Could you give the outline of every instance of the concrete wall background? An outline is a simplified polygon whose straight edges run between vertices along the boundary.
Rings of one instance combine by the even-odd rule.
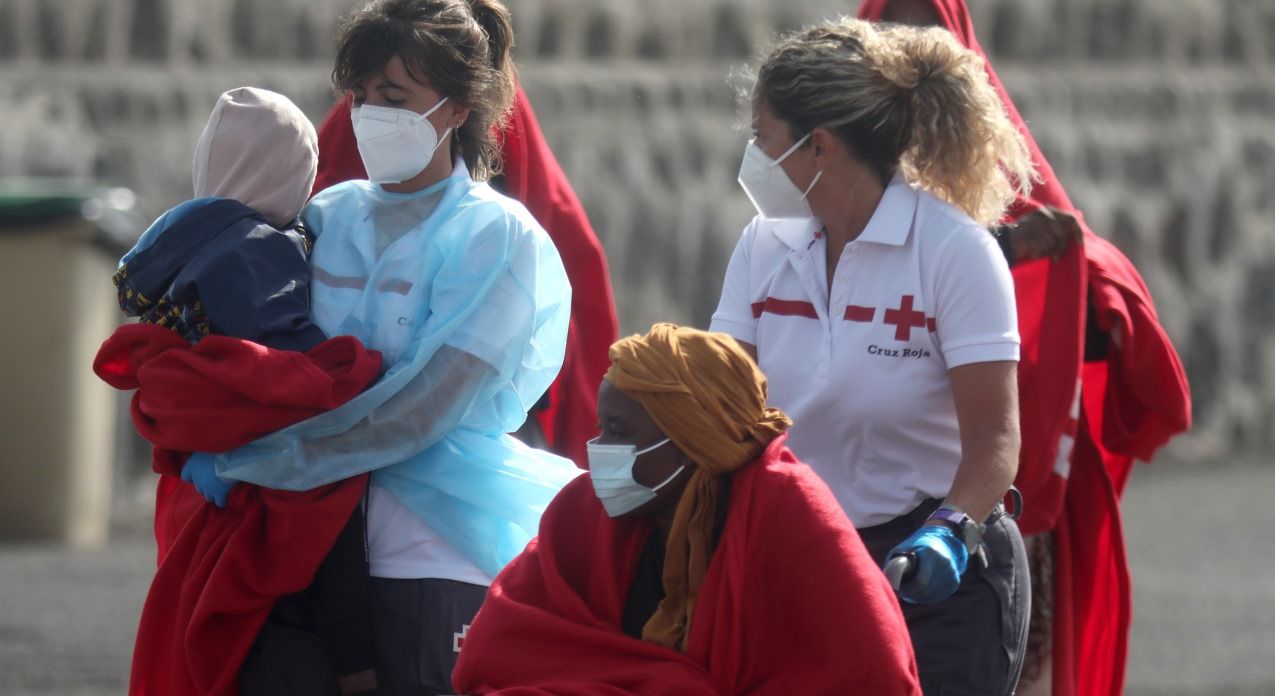
[[[1193,386],[1197,427],[1171,450],[1182,458],[1213,457],[1231,450],[1267,451],[1275,440],[1275,237],[1270,220],[1275,188],[1275,0],[969,0],[980,38],[1061,179],[1095,231],[1114,240],[1139,266],[1184,360]],[[522,78],[548,136],[608,249],[624,331],[639,331],[657,319],[707,324],[730,251],[751,210],[734,180],[746,135],[726,76],[758,53],[771,33],[855,9],[856,3],[827,0],[512,0]],[[340,0],[0,0],[0,102],[6,105],[0,132],[0,176],[56,176],[132,187],[150,217],[190,195],[189,156],[217,93],[246,83],[287,93],[317,121],[331,101],[328,77],[336,18],[355,3]]]

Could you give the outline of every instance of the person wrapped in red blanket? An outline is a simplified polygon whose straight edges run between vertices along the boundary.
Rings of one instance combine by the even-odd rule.
[[[545,511],[538,538],[498,576],[465,638],[452,685],[461,694],[613,694],[920,694],[916,665],[898,602],[826,485],[785,447],[788,417],[766,404],[766,380],[731,337],[660,323],[646,335],[623,339],[611,348],[612,365],[598,394],[599,437],[587,444],[591,471],[568,484]]]
[[[490,183],[508,196],[521,202],[550,236],[561,257],[572,289],[571,313],[564,364],[543,402],[525,428],[538,425],[545,447],[586,467],[584,444],[593,430],[597,385],[608,366],[607,350],[618,336],[618,325],[605,253],[577,197],[545,139],[528,98],[519,85],[511,113],[499,136],[504,171]],[[343,98],[332,106],[319,128],[319,170],[314,186],[315,193],[344,181],[367,178],[351,125],[349,98]],[[542,446],[533,437],[527,444]]]
[[[192,346],[169,329],[150,324],[121,326],[100,349],[93,369],[116,389],[137,389],[130,410],[140,433],[155,444],[153,466],[158,475],[155,527],[159,564],[144,605],[135,643],[129,693],[137,696],[173,694],[236,694],[242,665],[277,600],[309,589],[318,572],[340,577],[346,569],[320,569],[350,520],[366,489],[365,476],[302,492],[275,491],[246,484],[235,486],[224,509],[208,503],[192,485],[181,480],[181,469],[190,451],[223,451],[337,406],[356,395],[379,375],[380,357],[349,336],[327,340],[305,353],[270,349],[248,341],[213,335]],[[311,679],[337,686],[335,673],[311,674]]]
[[[191,452],[222,452],[345,403],[380,375],[381,357],[350,336],[330,339],[310,320],[308,234],[296,221],[316,173],[316,134],[305,116],[284,96],[249,87],[222,94],[196,148],[193,184],[198,197],[164,214],[123,258],[115,279],[122,309],[142,322],[121,327],[104,342],[94,362],[95,373],[117,389],[136,389],[130,412],[138,432],[153,444],[153,468],[158,474],[155,527],[159,561],[138,629],[130,688],[132,694],[234,694],[239,687],[321,694],[362,691],[373,680],[369,608],[358,600],[370,584],[357,506],[366,488],[366,475],[297,494],[244,486],[221,485],[214,505],[183,478]],[[297,646],[306,646],[309,661],[297,660]]]
[[[1131,610],[1131,588],[1120,519],[1119,499],[1135,459],[1146,461],[1175,434],[1188,430],[1191,420],[1189,385],[1177,354],[1157,317],[1150,293],[1130,260],[1108,241],[1094,234],[1074,207],[989,62],[986,71],[1005,108],[1026,139],[1040,181],[1011,208],[1008,222],[1020,227],[1036,227],[1047,217],[1069,232],[1046,241],[1059,258],[1019,264],[1013,268],[1023,350],[1019,379],[1023,445],[1017,484],[1023,491],[1025,510],[1019,526],[1047,551],[1051,536],[1053,572],[1038,589],[1052,587],[1053,628],[1044,635],[1053,643],[1045,662],[1052,663],[1052,675],[1024,667],[1024,686],[1035,676],[1054,696],[1122,694]],[[863,0],[858,12],[859,18],[944,27],[969,49],[984,55],[964,0]],[[1062,251],[1054,242],[1075,235],[1081,244]]]

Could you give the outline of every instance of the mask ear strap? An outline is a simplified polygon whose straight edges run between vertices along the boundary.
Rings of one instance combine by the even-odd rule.
[[[448,101],[449,97],[445,96],[431,108],[421,115],[421,119],[427,117],[439,109],[442,105]]]
[[[639,451],[635,449],[635,455],[638,456],[657,449],[667,443],[671,442],[671,438],[666,437],[665,439],[659,442],[645,448]]]
[[[806,142],[811,137],[812,133],[808,133],[797,141],[786,151],[778,158],[774,161],[776,165],[780,163],[788,157]]]
[[[438,137],[438,141],[430,154],[431,160],[433,156],[446,140],[448,135],[452,133],[453,128],[449,127]],[[438,110],[442,105],[448,101],[449,97],[445,96],[437,103],[420,117],[423,119]]]
[[[817,183],[823,174],[823,170],[819,170],[813,180],[807,188],[802,194],[801,198],[804,200]]]
[[[430,154],[432,159],[433,154],[439,149],[446,140],[446,139],[453,129],[448,127],[439,138],[434,148]]]
[[[672,481],[687,467],[684,463],[668,477],[663,481],[650,489],[654,492],[658,492],[662,488]]]

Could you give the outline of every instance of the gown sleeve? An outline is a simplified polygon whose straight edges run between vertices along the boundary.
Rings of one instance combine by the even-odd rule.
[[[214,458],[218,475],[284,490],[303,490],[403,462],[433,446],[457,428],[494,435],[513,431],[561,368],[570,303],[570,289],[555,249],[544,235],[529,234],[508,216],[493,219],[452,248],[435,276],[420,281],[433,284],[429,301],[414,309],[416,329],[404,357],[373,386],[343,406]]]

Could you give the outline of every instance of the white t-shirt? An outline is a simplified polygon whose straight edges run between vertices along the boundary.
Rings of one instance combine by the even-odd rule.
[[[948,369],[976,362],[1019,360],[1019,343],[1012,281],[1007,264],[991,235],[957,209],[895,177],[862,234],[843,248],[829,294],[825,269],[826,241],[816,220],[754,220],[743,233],[731,259],[711,328],[757,346],[759,364],[769,383],[769,401],[794,419],[788,445],[823,477],[857,527],[881,524],[912,509],[927,497],[942,498],[948,493],[961,459],[960,438]]]
[[[491,584],[492,578],[442,538],[384,487],[373,483],[370,488],[368,517],[369,573],[372,577],[398,579],[439,578],[486,586]]]

